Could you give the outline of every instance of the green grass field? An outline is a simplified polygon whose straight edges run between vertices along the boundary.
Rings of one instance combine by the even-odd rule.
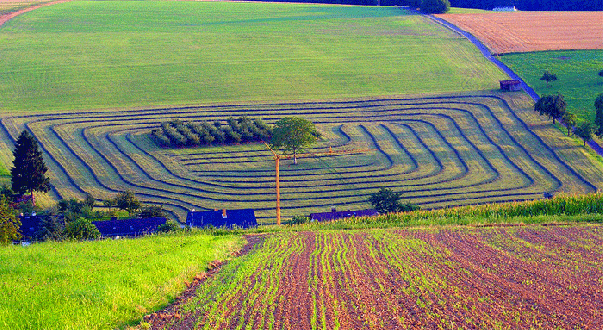
[[[143,1],[76,1],[38,9],[13,19],[0,29],[0,48],[2,52],[0,91],[0,112],[12,113],[16,111],[39,112],[100,108],[244,101],[311,100],[366,96],[467,91],[497,88],[497,81],[506,77],[495,67],[486,61],[472,45],[462,38],[420,16],[395,8],[256,3]]]
[[[235,236],[223,236],[219,237],[199,234],[189,235],[180,234],[169,236],[154,236],[135,239],[109,240],[86,242],[45,242],[26,247],[14,246],[0,248],[0,327],[4,329],[112,329],[139,322],[144,315],[163,307],[185,288],[185,281],[189,281],[198,274],[205,271],[208,263],[214,260],[226,260],[231,252],[238,250],[242,245],[242,238]]]
[[[568,104],[568,110],[577,114],[580,118],[594,121],[595,114],[594,101],[597,95],[603,92],[603,78],[597,74],[603,69],[603,50],[582,50],[578,51],[553,51],[504,55],[499,58],[526,81],[539,95],[559,93],[563,94]],[[557,74],[558,80],[551,82],[549,87],[545,81],[539,80],[545,70]]]

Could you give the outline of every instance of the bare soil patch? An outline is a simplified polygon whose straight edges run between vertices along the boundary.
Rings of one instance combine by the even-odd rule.
[[[435,15],[445,20],[476,36],[496,54],[552,50],[603,49],[603,12],[511,12],[505,13],[446,14]]]

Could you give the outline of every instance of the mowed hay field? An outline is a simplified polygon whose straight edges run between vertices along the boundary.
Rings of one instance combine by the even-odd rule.
[[[597,49],[603,49],[603,12],[518,12],[496,13],[449,14],[435,15],[458,26],[462,29],[471,33],[483,42],[495,54],[554,50]]]
[[[0,120],[1,141],[13,141],[23,128],[30,130],[40,142],[49,166],[54,198],[82,197],[86,191],[101,199],[129,188],[145,202],[160,204],[183,221],[187,210],[254,208],[261,224],[274,222],[274,163],[271,153],[261,144],[188,149],[159,149],[148,137],[149,130],[174,117],[183,120],[224,120],[230,116],[246,115],[272,123],[285,116],[300,116],[315,122],[324,137],[310,152],[318,156],[301,158],[297,167],[289,160],[281,161],[281,198],[284,218],[327,210],[334,206],[340,209],[362,209],[371,206],[366,202],[368,195],[385,186],[401,192],[405,199],[427,208],[542,198],[543,193],[587,193],[603,186],[603,168],[576,140],[567,137],[531,110],[531,100],[525,94],[501,94],[483,93],[382,99],[377,98],[327,102],[225,105],[108,112],[86,112],[74,117],[71,113],[40,114],[5,117]],[[360,150],[349,154],[322,155],[331,146],[335,152]]]
[[[398,8],[389,8],[267,3],[138,1],[74,1],[38,9],[15,18],[0,28],[0,48],[2,52],[0,88],[0,113],[36,112],[158,105],[174,105],[222,102],[331,99],[335,98],[466,91],[497,88],[498,80],[507,77],[490,63],[466,40],[418,15],[412,15]]]
[[[602,322],[603,297],[600,290],[603,276],[603,232],[600,225],[592,226],[560,227],[472,228],[393,230],[283,233],[268,237],[261,248],[228,264],[216,277],[202,285],[190,303],[177,310],[182,319],[173,319],[163,328],[172,329],[184,325],[202,329],[417,329],[421,328],[436,329],[601,329]]]
[[[574,51],[554,51],[513,54],[506,54],[498,58],[524,79],[539,95],[552,94],[559,92],[564,95],[568,110],[587,120],[594,122],[595,118],[595,111],[594,102],[598,94],[603,93],[603,78],[597,74],[603,69],[603,50],[578,50]],[[555,73],[559,79],[548,84],[539,79],[546,70]]]

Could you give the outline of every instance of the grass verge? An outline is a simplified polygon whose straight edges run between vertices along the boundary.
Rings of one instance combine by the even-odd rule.
[[[184,289],[186,282],[204,270],[209,261],[226,259],[231,253],[242,246],[242,239],[236,236],[178,235],[149,236],[137,239],[108,240],[85,242],[45,242],[24,247],[12,246],[0,249],[0,310],[0,327],[7,329],[112,329],[139,321],[143,315],[164,306]]]

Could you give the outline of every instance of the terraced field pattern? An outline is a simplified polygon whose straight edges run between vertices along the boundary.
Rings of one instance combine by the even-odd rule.
[[[107,112],[37,114],[2,117],[0,121],[0,141],[14,141],[22,129],[28,129],[39,141],[50,169],[53,198],[81,197],[87,191],[100,200],[130,188],[145,203],[161,204],[178,219],[183,220],[188,210],[254,208],[260,223],[274,223],[274,163],[271,153],[261,144],[222,146],[192,149],[160,149],[148,137],[149,131],[164,121],[175,118],[183,120],[224,120],[229,116],[249,115],[271,123],[285,116],[300,116],[315,122],[324,138],[295,165],[289,159],[281,162],[281,203],[284,217],[328,210],[332,207],[343,209],[360,209],[369,207],[366,198],[381,187],[388,187],[403,193],[403,198],[425,208],[542,198],[543,193],[590,193],[602,186],[603,172],[600,165],[574,139],[568,138],[530,110],[531,100],[523,94],[500,94],[483,93],[380,99],[359,99],[334,102],[222,105]],[[330,146],[334,151],[331,156],[327,152]]]
[[[600,225],[567,227],[461,228],[444,229],[380,230],[357,232],[287,232],[268,237],[262,246],[254,252],[231,262],[214,278],[200,287],[196,296],[178,310],[178,319],[167,316],[169,328],[231,329],[454,329],[600,329],[603,325],[603,229]]]

